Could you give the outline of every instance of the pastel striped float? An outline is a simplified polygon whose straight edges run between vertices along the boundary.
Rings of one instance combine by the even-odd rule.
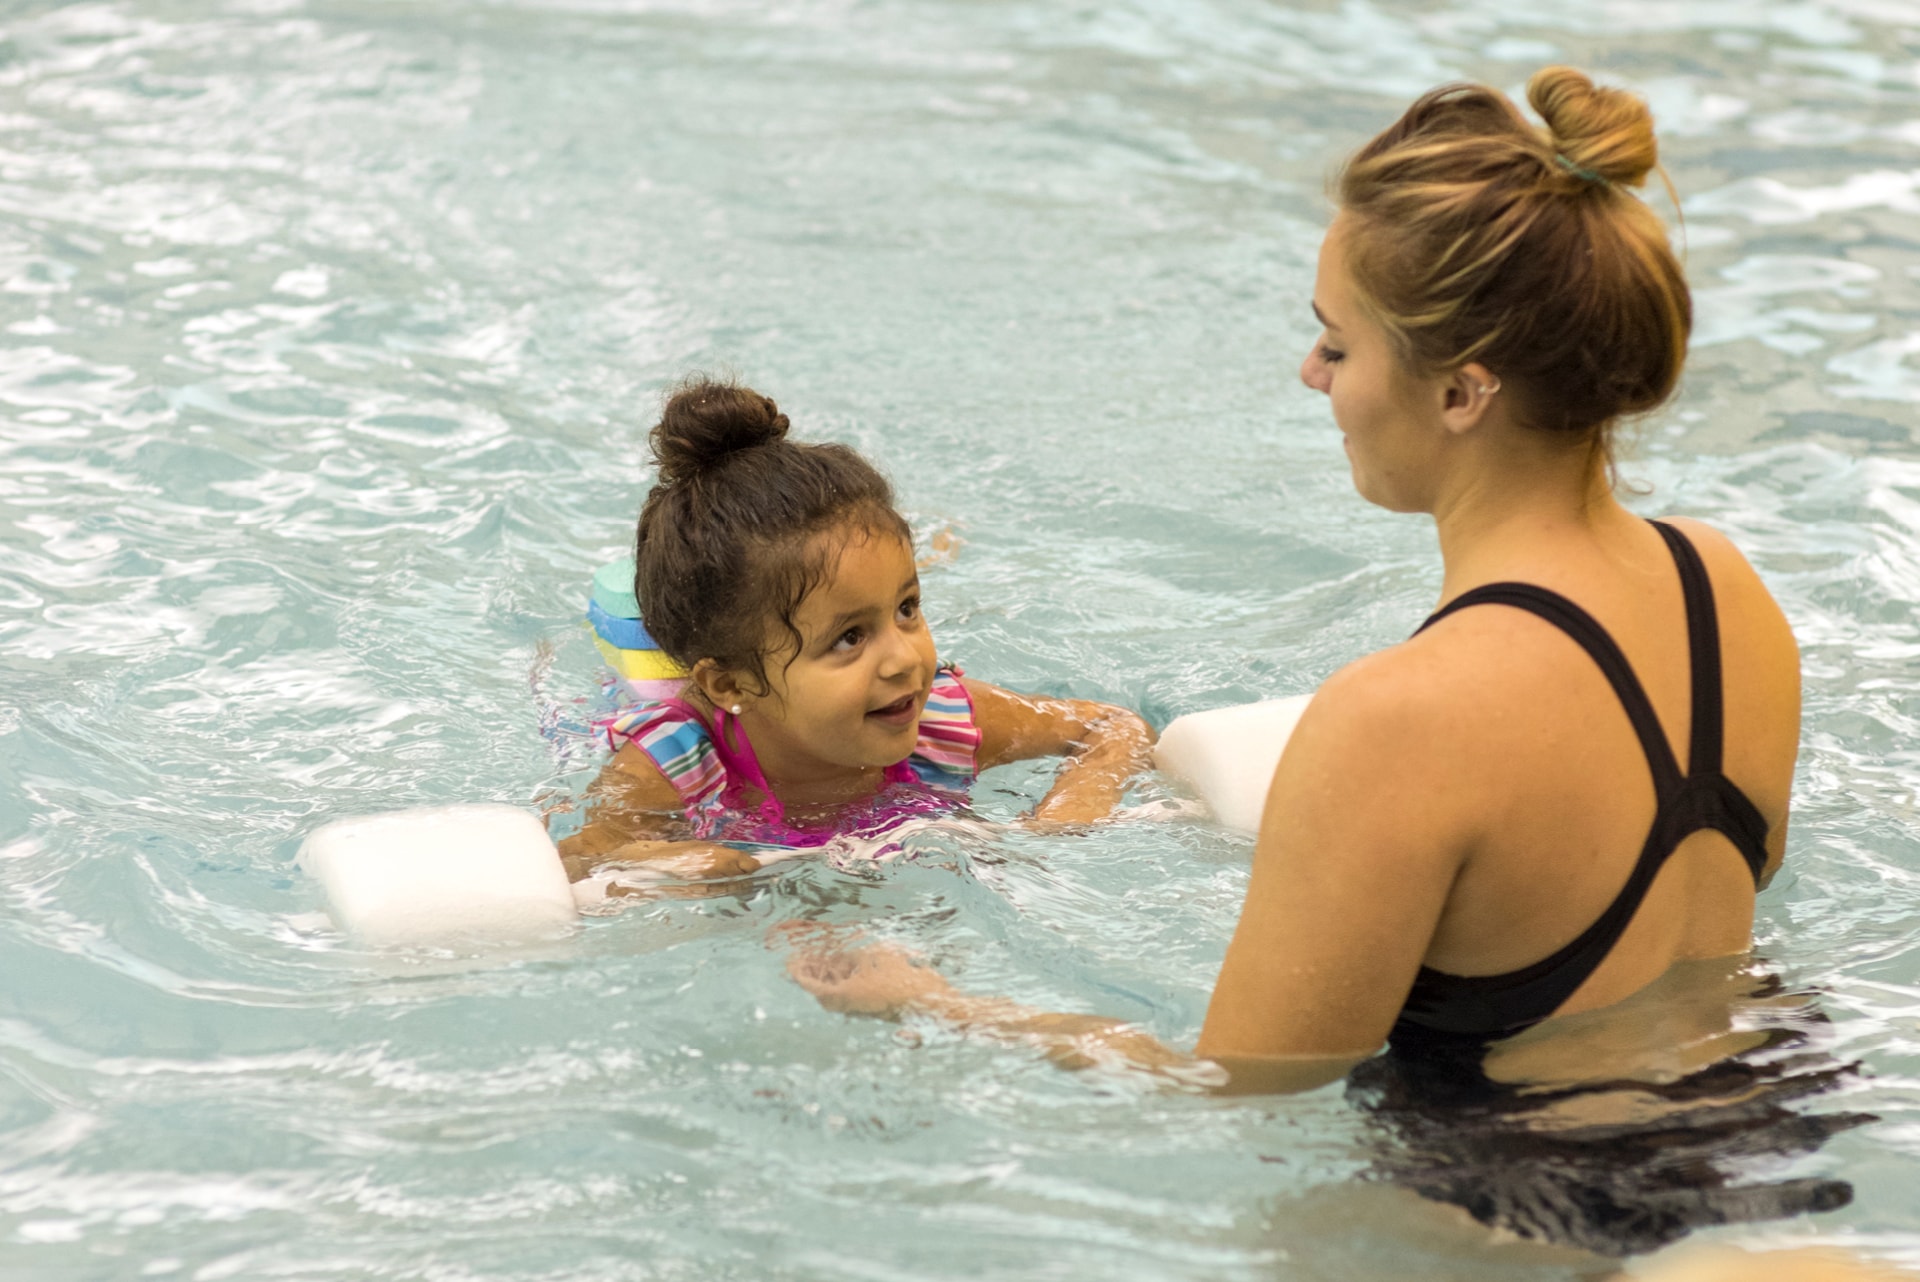
[[[603,657],[632,698],[645,703],[678,696],[684,687],[687,671],[660,649],[644,626],[633,590],[634,563],[630,558],[607,564],[596,570],[585,617]]]

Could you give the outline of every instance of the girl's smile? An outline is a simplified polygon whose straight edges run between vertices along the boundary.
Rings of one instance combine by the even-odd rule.
[[[920,709],[921,697],[914,694],[909,694],[889,704],[869,711],[866,715],[868,719],[878,721],[887,726],[896,727],[912,724],[917,725]]]
[[[934,642],[920,613],[918,573],[909,544],[891,533],[854,526],[818,536],[840,543],[825,579],[797,606],[791,619],[800,643],[769,664],[766,694],[745,699],[742,724],[770,780],[777,784],[827,787],[902,761],[912,753],[918,738],[920,717],[937,669]]]

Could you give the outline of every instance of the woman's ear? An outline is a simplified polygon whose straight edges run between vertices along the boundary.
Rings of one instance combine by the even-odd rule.
[[[1501,379],[1485,366],[1476,362],[1461,367],[1442,381],[1442,418],[1444,426],[1451,432],[1461,434],[1477,428],[1490,411],[1502,389]]]

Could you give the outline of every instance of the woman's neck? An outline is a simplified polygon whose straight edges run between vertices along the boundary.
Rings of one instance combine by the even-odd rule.
[[[1610,474],[1602,457],[1589,451],[1539,447],[1523,440],[1521,446],[1502,451],[1489,450],[1470,467],[1458,469],[1433,508],[1445,571],[1442,599],[1446,601],[1480,584],[1506,579],[1538,577],[1531,566],[1564,563],[1571,549],[1595,547],[1633,518],[1613,496]]]

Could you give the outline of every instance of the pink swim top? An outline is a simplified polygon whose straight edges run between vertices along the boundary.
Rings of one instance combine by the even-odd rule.
[[[611,748],[637,744],[676,790],[696,838],[744,844],[807,847],[823,845],[841,833],[873,833],[913,816],[951,810],[962,798],[977,769],[977,751],[982,736],[974,722],[973,707],[956,667],[937,673],[919,721],[917,742],[910,756],[886,768],[883,788],[869,801],[853,807],[831,826],[812,828],[791,827],[735,717],[716,708],[710,726],[698,709],[679,699],[644,703],[595,724]],[[761,799],[756,806],[748,800],[748,788]]]

